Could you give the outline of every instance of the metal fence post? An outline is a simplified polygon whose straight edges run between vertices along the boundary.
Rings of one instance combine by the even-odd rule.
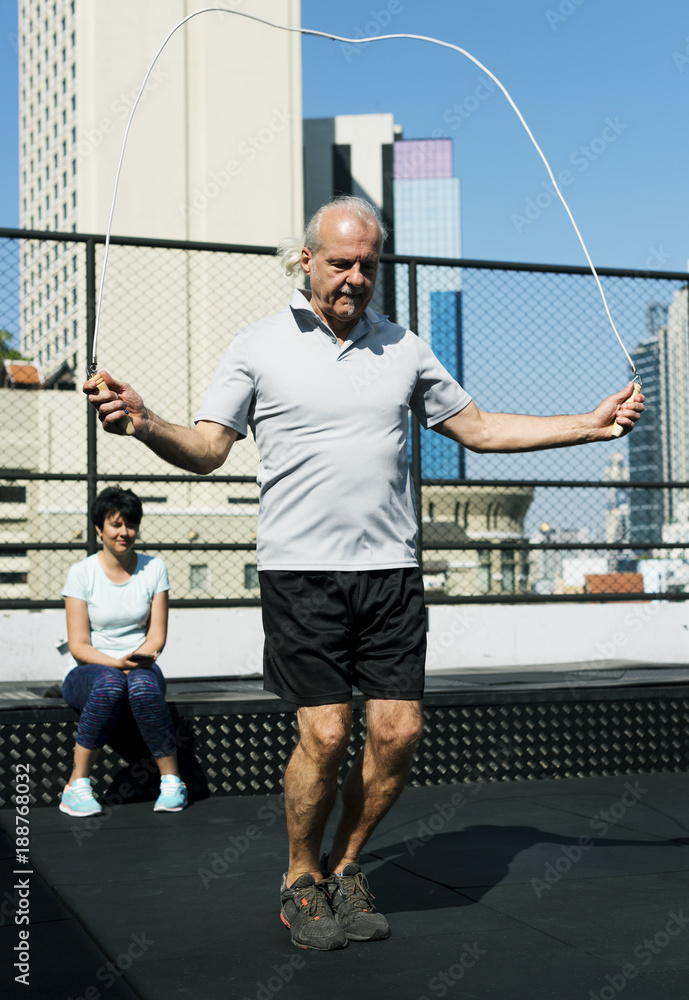
[[[89,512],[97,494],[98,485],[97,466],[97,432],[98,424],[96,410],[86,402],[87,440],[87,551],[89,555],[94,554],[98,548],[95,528],[90,519]],[[86,363],[89,364],[92,357],[96,312],[96,289],[95,242],[92,238],[86,241]]]
[[[422,477],[420,425],[417,417],[412,412],[411,421],[411,470],[415,499],[418,536],[417,547],[419,563],[423,569],[423,529],[422,490],[421,481]],[[418,335],[417,274],[416,260],[409,263],[409,317],[410,329]]]

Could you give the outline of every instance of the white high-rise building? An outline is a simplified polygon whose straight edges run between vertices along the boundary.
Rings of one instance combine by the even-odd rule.
[[[660,333],[661,422],[663,446],[663,478],[672,481],[689,481],[689,407],[686,396],[686,391],[689,380],[689,322],[687,314],[688,294],[687,285],[675,292],[668,309],[667,325]],[[663,530],[663,541],[670,543],[689,542],[689,492],[685,489],[666,490],[665,519]]]
[[[227,0],[228,13],[207,13],[194,18],[173,35],[155,66],[134,117],[127,144],[113,224],[114,234],[272,246],[283,237],[301,231],[303,216],[300,36],[252,22],[239,13],[257,14],[292,27],[300,26],[300,0]],[[20,144],[20,225],[26,229],[103,234],[108,220],[115,173],[127,119],[149,63],[173,25],[200,6],[187,0],[119,0],[116,4],[87,0],[19,0]],[[22,254],[21,349],[49,374],[84,341],[83,256],[71,244],[28,245]],[[167,305],[185,312],[193,289],[188,288]]]

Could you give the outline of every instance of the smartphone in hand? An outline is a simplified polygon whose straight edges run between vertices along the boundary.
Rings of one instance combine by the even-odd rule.
[[[135,662],[138,667],[149,668],[155,662],[155,658],[152,654],[132,653],[127,658]]]

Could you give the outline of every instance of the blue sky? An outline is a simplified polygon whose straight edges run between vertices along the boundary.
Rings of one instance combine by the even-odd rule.
[[[598,265],[685,270],[689,253],[689,220],[686,173],[689,142],[686,125],[689,90],[689,6],[685,0],[496,0],[421,3],[415,0],[376,4],[356,0],[341,6],[302,0],[302,25],[357,37],[382,24],[376,33],[402,32],[431,35],[468,49],[508,88],[555,170],[571,175],[564,192],[593,257]],[[528,201],[546,203],[546,171],[504,96],[481,87],[481,72],[464,56],[421,42],[389,41],[351,50],[316,38],[304,41],[304,114],[312,116],[392,110],[408,138],[429,137],[439,129],[454,140],[455,172],[461,178],[463,255],[471,258],[585,264],[581,250],[562,207],[553,201],[534,219],[523,222]]]
[[[556,171],[567,178],[564,191],[596,264],[631,268],[685,270],[689,253],[687,179],[689,68],[689,6],[685,0],[497,0],[438,2],[415,0],[352,0],[344,5],[302,0],[302,26],[358,37],[373,33],[407,32],[434,36],[466,48],[498,76],[510,91]],[[583,254],[561,206],[548,198],[546,171],[502,94],[486,90],[479,69],[461,55],[425,43],[399,40],[349,48],[323,39],[305,39],[303,47],[304,113],[308,118],[343,113],[392,112],[408,138],[445,134],[454,140],[455,170],[461,180],[463,255],[471,258],[584,264]],[[0,225],[18,225],[16,2],[0,3],[0,130],[4,147],[0,162]]]

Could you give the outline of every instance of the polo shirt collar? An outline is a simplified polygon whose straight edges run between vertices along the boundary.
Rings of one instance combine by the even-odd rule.
[[[307,313],[312,320],[314,327],[318,327],[332,337],[333,333],[327,325],[315,311],[312,306],[310,300],[311,293],[307,290],[295,289],[290,299],[289,305],[293,312]],[[367,307],[363,315],[349,334],[346,343],[353,343],[367,334],[373,326],[386,320],[387,316]]]

